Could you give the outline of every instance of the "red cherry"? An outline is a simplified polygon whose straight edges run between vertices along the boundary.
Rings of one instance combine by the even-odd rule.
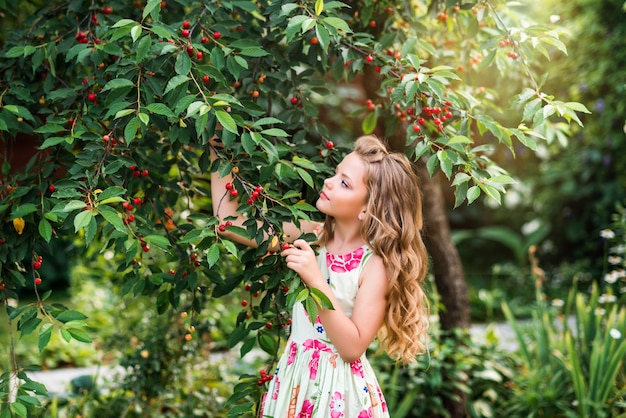
[[[236,189],[232,189],[231,191],[230,189],[230,194],[233,198],[234,197],[238,196],[238,191]]]
[[[233,184],[229,182],[227,184],[226,182],[225,188],[228,190],[232,190],[233,188]]]
[[[316,45],[320,42],[319,41],[317,37],[312,37],[310,41],[310,44],[312,45]]]
[[[414,125],[413,128],[414,132],[419,132],[421,129],[419,125]]]
[[[203,53],[201,51],[197,51],[196,53],[196,57],[199,61],[200,60],[203,58]]]
[[[136,205],[140,205],[142,203],[142,199],[138,197],[135,197],[133,200],[134,204]]]
[[[369,23],[369,27],[374,28],[375,28],[377,24],[376,21],[372,20]]]
[[[203,77],[203,81],[206,83],[208,83],[210,81],[210,77],[208,75],[204,75]]]
[[[104,7],[103,12],[106,15],[110,14],[112,12],[112,8],[108,6],[106,7]]]
[[[35,270],[39,270],[41,268],[42,264],[42,262],[40,261],[34,261],[33,260],[32,265]]]
[[[201,43],[208,43],[209,41],[208,37],[204,36],[202,36],[201,41]]]
[[[326,144],[325,143],[327,149],[333,149],[334,147],[334,143],[331,141],[327,141]]]
[[[141,176],[141,172],[139,170],[135,170],[133,173],[134,178],[135,177],[139,177]]]
[[[144,177],[147,177],[149,175],[149,171],[146,169],[145,169],[141,171],[141,175]]]
[[[181,35],[184,37],[189,37],[190,35],[190,31],[188,29],[184,29],[181,31]]]
[[[35,285],[37,285],[37,286],[41,284],[42,283],[42,279],[40,277],[36,277],[34,281]]]
[[[291,104],[293,104],[293,105],[297,104],[298,100],[298,98],[294,96],[294,98],[293,96],[290,100]]]
[[[145,252],[149,252],[150,249],[149,246],[148,247],[147,245],[143,247],[143,251]]]
[[[229,220],[225,222],[225,226],[228,227],[232,226],[232,221]]]
[[[224,224],[220,224],[218,227],[218,228],[220,232],[224,232],[226,230],[226,226]]]
[[[54,185],[52,183],[48,188],[50,192],[54,192],[56,189]]]
[[[185,21],[182,23],[182,27],[185,29],[189,29],[190,27],[191,26],[189,21]]]
[[[284,243],[282,247],[283,247],[283,250],[287,250],[292,247],[291,246],[289,243],[288,243]]]
[[[241,303],[242,306],[245,307],[249,304],[248,303],[247,300],[242,300]]]
[[[169,269],[168,272],[169,273],[167,274],[174,275],[176,274],[174,270],[173,269]]]
[[[95,101],[97,97],[95,93],[89,93],[88,98],[88,100],[93,102]]]
[[[246,284],[245,286],[245,290],[248,291],[251,289],[251,285],[250,284]]]
[[[370,55],[369,54],[366,58],[366,61],[371,63],[372,61],[373,63],[373,57]]]
[[[213,34],[214,39],[216,39],[216,40],[221,38],[221,33],[217,31],[216,30]]]

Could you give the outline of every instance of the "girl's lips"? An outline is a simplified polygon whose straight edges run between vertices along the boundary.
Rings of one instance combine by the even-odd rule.
[[[325,200],[329,200],[327,195],[326,195],[323,190],[321,193],[320,191],[320,198],[324,199]]]

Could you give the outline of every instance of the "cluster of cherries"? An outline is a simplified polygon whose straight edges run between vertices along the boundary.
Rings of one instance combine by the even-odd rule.
[[[259,373],[260,374],[260,378],[258,379],[257,384],[260,386],[264,385],[265,383],[270,381],[273,379],[274,375],[268,375],[266,370],[265,369],[261,369]]]
[[[34,270],[38,270],[40,269],[42,265],[43,259],[41,255],[38,255],[36,259],[32,261],[32,266]],[[42,280],[38,273],[37,272],[37,277],[35,277],[34,282],[37,286],[41,284]]]
[[[124,216],[123,222],[126,226],[127,225],[135,220],[135,217],[133,213],[130,213],[133,211],[134,207],[130,202],[125,201],[122,203],[122,207],[129,213]],[[135,197],[132,202],[136,205],[140,205],[143,201],[140,197]],[[144,251],[148,251],[146,250],[144,249]]]
[[[136,165],[133,165],[129,166],[129,169],[133,171],[133,176],[136,177],[146,177],[149,175],[149,171],[146,169],[140,170]]]

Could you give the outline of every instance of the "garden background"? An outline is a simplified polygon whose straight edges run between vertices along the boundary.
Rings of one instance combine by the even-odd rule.
[[[0,330],[0,416],[185,417],[252,416],[289,330],[288,307],[299,299],[315,310],[315,296],[286,270],[271,241],[280,241],[281,221],[320,217],[312,205],[322,181],[358,135],[375,132],[414,160],[424,194],[425,240],[432,260],[428,289],[433,309],[430,351],[410,366],[398,366],[373,346],[370,353],[393,417],[626,416],[625,200],[626,94],[626,5],[623,0],[525,1],[279,1],[109,0],[37,1],[0,0],[0,297],[3,303]],[[250,220],[244,229],[223,225],[211,214],[209,171],[234,174],[233,190],[224,197],[238,199]],[[75,378],[66,394],[49,393],[31,372],[94,365],[122,372],[110,379]],[[258,240],[259,249],[246,249],[218,236],[221,227]],[[492,324],[507,321],[518,339],[514,349],[504,349]],[[225,145],[216,164],[209,163],[209,139],[216,131]],[[467,329],[478,322],[488,328],[484,340],[471,339]]]

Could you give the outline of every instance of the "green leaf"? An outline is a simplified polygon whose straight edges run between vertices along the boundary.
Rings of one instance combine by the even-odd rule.
[[[338,30],[342,31],[346,33],[351,33],[352,31],[347,23],[342,19],[335,17],[327,17],[321,20],[325,24],[326,24],[330,25]]]
[[[26,406],[19,402],[14,402],[10,403],[10,409],[12,413],[18,416],[27,418],[26,417],[28,416],[28,412]]]
[[[170,247],[170,242],[166,237],[159,235],[147,235],[143,238],[145,242],[153,244],[162,249],[166,249]]]
[[[109,206],[105,205],[99,205],[97,208],[98,212],[102,215],[104,219],[108,222],[117,230],[125,234],[129,233],[128,232],[124,224],[120,213],[113,208]]]
[[[362,129],[364,134],[371,134],[375,130],[377,122],[377,116],[375,111],[372,111],[365,117],[362,123]]]
[[[190,72],[191,68],[191,60],[189,56],[185,53],[179,53],[176,59],[175,65],[174,69],[177,74],[186,76]]]
[[[68,144],[72,144],[74,140],[70,137],[50,137],[45,140],[38,148],[41,150],[58,145],[64,142]]]
[[[148,0],[148,2],[146,5],[143,10],[142,17],[144,19],[155,10],[158,12],[160,10],[161,0]],[[153,18],[157,16],[154,13],[152,14]]]
[[[281,129],[277,128],[272,128],[261,131],[261,134],[269,136],[286,137],[290,136],[288,133]]]
[[[104,91],[121,88],[128,87],[132,87],[134,86],[134,82],[130,80],[123,78],[117,78],[111,80],[103,87],[102,91]]]
[[[162,103],[151,103],[151,104],[145,107],[145,109],[146,109],[155,114],[156,114],[169,117],[176,117],[176,116],[168,106]]]
[[[86,210],[79,212],[74,219],[74,224],[75,232],[77,232],[81,229],[87,226],[91,222],[94,217],[94,215],[91,210]]]
[[[238,252],[237,248],[234,243],[228,240],[222,240],[221,242],[229,253],[238,258]]]
[[[314,299],[309,295],[309,297],[306,298],[304,302],[304,306],[305,310],[307,313],[311,324],[315,324],[316,320],[318,316],[318,306]]]
[[[137,24],[137,22],[131,19],[121,19],[113,25],[110,27],[115,28],[117,28],[130,25]]]
[[[41,354],[47,346],[51,338],[52,331],[53,327],[49,327],[49,328],[39,334],[38,341],[38,345],[39,353]]]
[[[39,221],[38,230],[38,231],[41,237],[48,243],[49,243],[52,235],[52,227],[50,223],[44,218],[43,218]]]
[[[140,25],[136,25],[130,31],[133,42],[136,42],[142,34],[142,26]]]
[[[216,110],[215,113],[217,118],[219,122],[226,130],[236,134],[238,133],[237,126],[234,120],[230,114],[225,111],[221,110]]]
[[[477,186],[473,186],[468,189],[466,196],[467,200],[468,200],[468,204],[470,204],[477,199],[480,195],[480,188]]]
[[[148,114],[143,112],[139,112],[138,114],[138,118],[146,127],[147,125],[148,127],[150,118]]]
[[[312,177],[308,172],[303,169],[299,167],[296,167],[296,170],[299,176],[306,182],[309,187],[313,188],[315,187],[314,182]]]
[[[70,335],[73,338],[78,341],[85,343],[91,343],[92,341],[91,337],[89,335],[84,329],[74,328],[68,328],[67,331]]]
[[[15,207],[11,213],[11,217],[10,218],[11,220],[17,218],[22,218],[31,213],[33,213],[37,211],[37,206],[31,203],[25,203],[16,207]]]
[[[310,288],[310,292],[313,299],[321,308],[330,310],[334,310],[333,304],[330,300],[327,295],[320,290],[316,288]]]
[[[124,139],[125,137],[127,143],[129,143],[133,141],[133,140],[136,136],[137,132],[140,128],[140,124],[139,117],[134,117],[136,118],[131,118],[124,129]]]
[[[176,88],[187,82],[190,79],[185,75],[176,75],[169,80],[166,86],[166,88],[163,94],[166,94]]]
[[[322,13],[324,9],[324,0],[316,0],[315,5],[315,14],[319,17]]]
[[[56,319],[61,322],[66,323],[70,321],[78,321],[86,319],[87,317],[86,315],[80,312],[72,310],[65,310],[67,311],[63,311],[56,316]]]
[[[220,254],[219,246],[218,245],[214,243],[209,248],[206,253],[206,260],[209,266],[210,267],[211,267],[216,264],[217,261],[219,260]]]
[[[269,55],[269,53],[260,47],[247,47],[245,48],[244,48],[240,51],[241,55],[253,57],[261,57]]]
[[[120,196],[126,193],[127,190],[125,188],[118,186],[112,186],[105,189],[105,190],[98,194],[97,199],[100,203],[105,200],[110,199],[108,198]]]
[[[18,46],[14,46],[7,51],[4,56],[7,58],[15,58],[23,56],[24,52],[24,47]]]

